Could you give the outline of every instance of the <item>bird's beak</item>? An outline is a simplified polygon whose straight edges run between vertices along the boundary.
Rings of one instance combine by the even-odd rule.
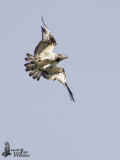
[[[65,56],[65,59],[69,57]]]

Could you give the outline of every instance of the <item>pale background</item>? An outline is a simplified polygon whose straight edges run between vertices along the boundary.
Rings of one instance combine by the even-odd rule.
[[[0,156],[4,150],[4,142],[7,141],[10,143],[11,149],[23,148],[29,152],[30,156],[30,160],[113,160],[120,160],[120,1],[114,0],[41,0],[9,0],[11,1],[0,0]],[[58,82],[52,82],[42,78],[39,82],[29,77],[25,70],[24,64],[25,62],[24,58],[27,52],[33,54],[34,48],[41,39],[41,15],[43,16],[46,23],[51,32],[56,39],[58,46],[53,50],[57,53],[62,53],[67,54],[69,58],[59,64],[60,66],[64,67],[67,75],[67,81],[69,86],[74,94],[76,103],[71,102],[67,90]],[[6,158],[9,159],[14,159],[13,155]],[[0,159],[5,159],[1,155]]]

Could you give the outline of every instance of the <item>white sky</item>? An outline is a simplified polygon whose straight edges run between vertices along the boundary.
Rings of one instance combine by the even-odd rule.
[[[48,0],[44,1],[38,0],[22,0],[18,1],[14,0],[6,1],[1,0],[0,3],[0,71],[0,154],[2,154],[4,147],[4,142],[7,141],[10,143],[11,149],[23,148],[29,152],[30,156],[30,160],[91,160],[120,160],[120,70],[120,2],[116,0],[86,0],[82,1],[76,0],[64,1]],[[41,15],[43,15],[45,22],[56,40],[58,44],[54,51],[57,53],[62,53],[67,54],[69,58],[59,64],[61,66],[65,68],[68,84],[74,95],[76,103],[71,102],[67,90],[58,82],[54,82],[48,81],[42,78],[39,82],[30,78],[26,72],[24,67],[26,52],[33,53],[35,47],[41,39]],[[13,159],[13,156],[9,156],[9,160]],[[0,159],[5,159],[1,155]]]

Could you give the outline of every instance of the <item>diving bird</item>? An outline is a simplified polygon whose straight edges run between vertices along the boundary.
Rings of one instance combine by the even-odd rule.
[[[75,102],[73,94],[68,86],[66,81],[66,77],[64,68],[58,67],[57,64],[61,61],[67,58],[69,58],[64,54],[58,54],[53,52],[54,47],[57,45],[55,38],[52,36],[42,17],[43,26],[41,26],[42,34],[42,40],[39,42],[34,51],[34,55],[27,53],[27,57],[25,59],[28,63],[25,64],[26,70],[26,71],[30,71],[29,76],[32,76],[34,80],[35,79],[37,79],[39,81],[41,76],[49,80],[57,80],[63,84],[67,89],[69,93],[71,100]]]

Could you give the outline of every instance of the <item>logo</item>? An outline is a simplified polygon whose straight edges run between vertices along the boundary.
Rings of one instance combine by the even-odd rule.
[[[13,157],[30,157],[30,155],[29,154],[28,151],[24,150],[23,148],[20,148],[20,149],[12,149],[10,150],[10,146],[8,142],[5,142],[5,149],[4,149],[4,152],[2,153],[2,156],[4,156],[6,158],[7,156],[9,156],[9,155],[13,155]],[[11,152],[10,151],[11,151]]]
[[[5,158],[13,153],[10,153],[10,146],[8,142],[5,142],[5,148],[3,154],[2,152],[2,156],[6,157]]]
[[[22,148],[23,149],[14,149],[10,150],[14,152],[13,153],[14,157],[30,157],[30,154],[29,156],[28,151],[26,151]]]

